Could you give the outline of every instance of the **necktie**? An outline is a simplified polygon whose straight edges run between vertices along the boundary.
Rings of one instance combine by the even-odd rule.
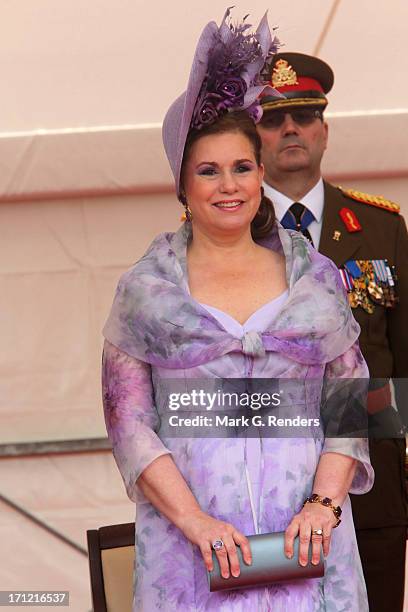
[[[284,228],[289,229],[294,229],[301,232],[311,243],[313,246],[313,242],[310,233],[307,228],[313,220],[315,220],[313,213],[309,209],[299,202],[294,202],[290,207],[283,217],[281,222]]]

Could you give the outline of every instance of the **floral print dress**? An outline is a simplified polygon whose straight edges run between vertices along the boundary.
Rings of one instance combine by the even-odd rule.
[[[106,339],[103,358],[103,398],[108,435],[129,496],[137,505],[134,611],[195,612],[207,610],[223,612],[350,611],[360,612],[369,609],[348,496],[343,505],[342,523],[333,533],[330,553],[325,562],[325,575],[322,579],[302,580],[256,588],[210,593],[204,564],[199,550],[144,497],[137,485],[137,478],[151,462],[163,454],[170,453],[204,512],[231,523],[245,534],[284,531],[306,497],[311,494],[315,473],[321,453],[338,452],[357,459],[357,468],[351,488],[351,493],[364,493],[372,487],[373,476],[366,439],[308,437],[262,438],[259,442],[260,477],[254,489],[256,493],[255,516],[249,493],[248,472],[248,450],[255,444],[245,436],[208,438],[170,436],[160,428],[168,413],[168,390],[175,381],[188,391],[195,380],[244,379],[303,380],[296,403],[304,415],[318,416],[323,389],[326,380],[369,376],[357,342],[359,328],[352,316],[335,265],[314,250],[300,234],[283,230],[278,223],[270,236],[259,243],[285,254],[289,294],[277,314],[258,318],[252,329],[242,327],[242,337],[213,312],[196,302],[189,294],[186,265],[186,248],[191,236],[191,224],[185,223],[177,233],[160,235],[139,262],[121,278],[104,334]],[[249,465],[249,478],[253,476],[257,466]],[[320,387],[308,382],[321,380]]]

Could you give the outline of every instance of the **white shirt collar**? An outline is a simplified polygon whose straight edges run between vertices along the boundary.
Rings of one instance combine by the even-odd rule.
[[[317,222],[320,223],[322,218],[324,203],[324,187],[323,180],[321,177],[314,187],[301,199],[301,203],[309,209],[313,214]],[[283,217],[289,208],[295,201],[291,199],[266,183],[264,183],[265,195],[272,200],[277,218],[281,221]]]

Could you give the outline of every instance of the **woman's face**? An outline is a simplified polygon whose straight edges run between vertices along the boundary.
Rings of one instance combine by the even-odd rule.
[[[193,225],[208,235],[229,234],[248,230],[260,204],[260,190],[264,173],[263,166],[258,166],[252,145],[246,136],[239,132],[229,132],[200,137],[192,146],[183,173],[185,195],[193,217]]]

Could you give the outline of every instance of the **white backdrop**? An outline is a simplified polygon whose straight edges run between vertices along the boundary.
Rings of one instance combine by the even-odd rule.
[[[220,21],[227,5],[219,0],[169,2],[133,0],[39,0],[24,2],[0,1],[0,328],[0,443],[104,436],[99,384],[101,331],[119,274],[141,255],[155,234],[178,227],[180,208],[173,195],[171,177],[160,143],[160,124],[170,102],[184,89],[197,36],[208,20]],[[342,184],[384,195],[400,203],[408,214],[407,83],[406,72],[408,5],[405,0],[372,1],[368,0],[278,0],[269,6],[259,0],[252,0],[250,5],[240,2],[233,13],[238,18],[249,11],[254,24],[268,7],[270,24],[277,25],[285,50],[317,53],[334,67],[336,78],[329,105],[330,143],[325,162],[326,174]],[[106,453],[0,460],[1,491],[84,546],[86,528],[130,520],[134,514],[111,459]],[[0,564],[1,588],[70,588],[73,611],[82,612],[90,608],[86,561],[1,504],[1,541],[7,563]]]
[[[10,132],[46,128],[133,124],[160,122],[171,101],[184,89],[194,47],[203,25],[210,20],[220,22],[227,3],[223,0],[189,1],[99,0],[37,0],[29,2],[1,1],[0,8],[0,72],[2,76],[1,95],[0,132]],[[406,25],[408,21],[408,4],[403,0],[372,1],[368,0],[277,0],[268,3],[263,0],[240,1],[234,10],[236,19],[250,12],[250,22],[257,23],[267,8],[271,26],[279,25],[278,33],[286,49],[319,54],[335,68],[336,80],[330,105],[332,111],[406,108],[407,93],[406,70]]]

